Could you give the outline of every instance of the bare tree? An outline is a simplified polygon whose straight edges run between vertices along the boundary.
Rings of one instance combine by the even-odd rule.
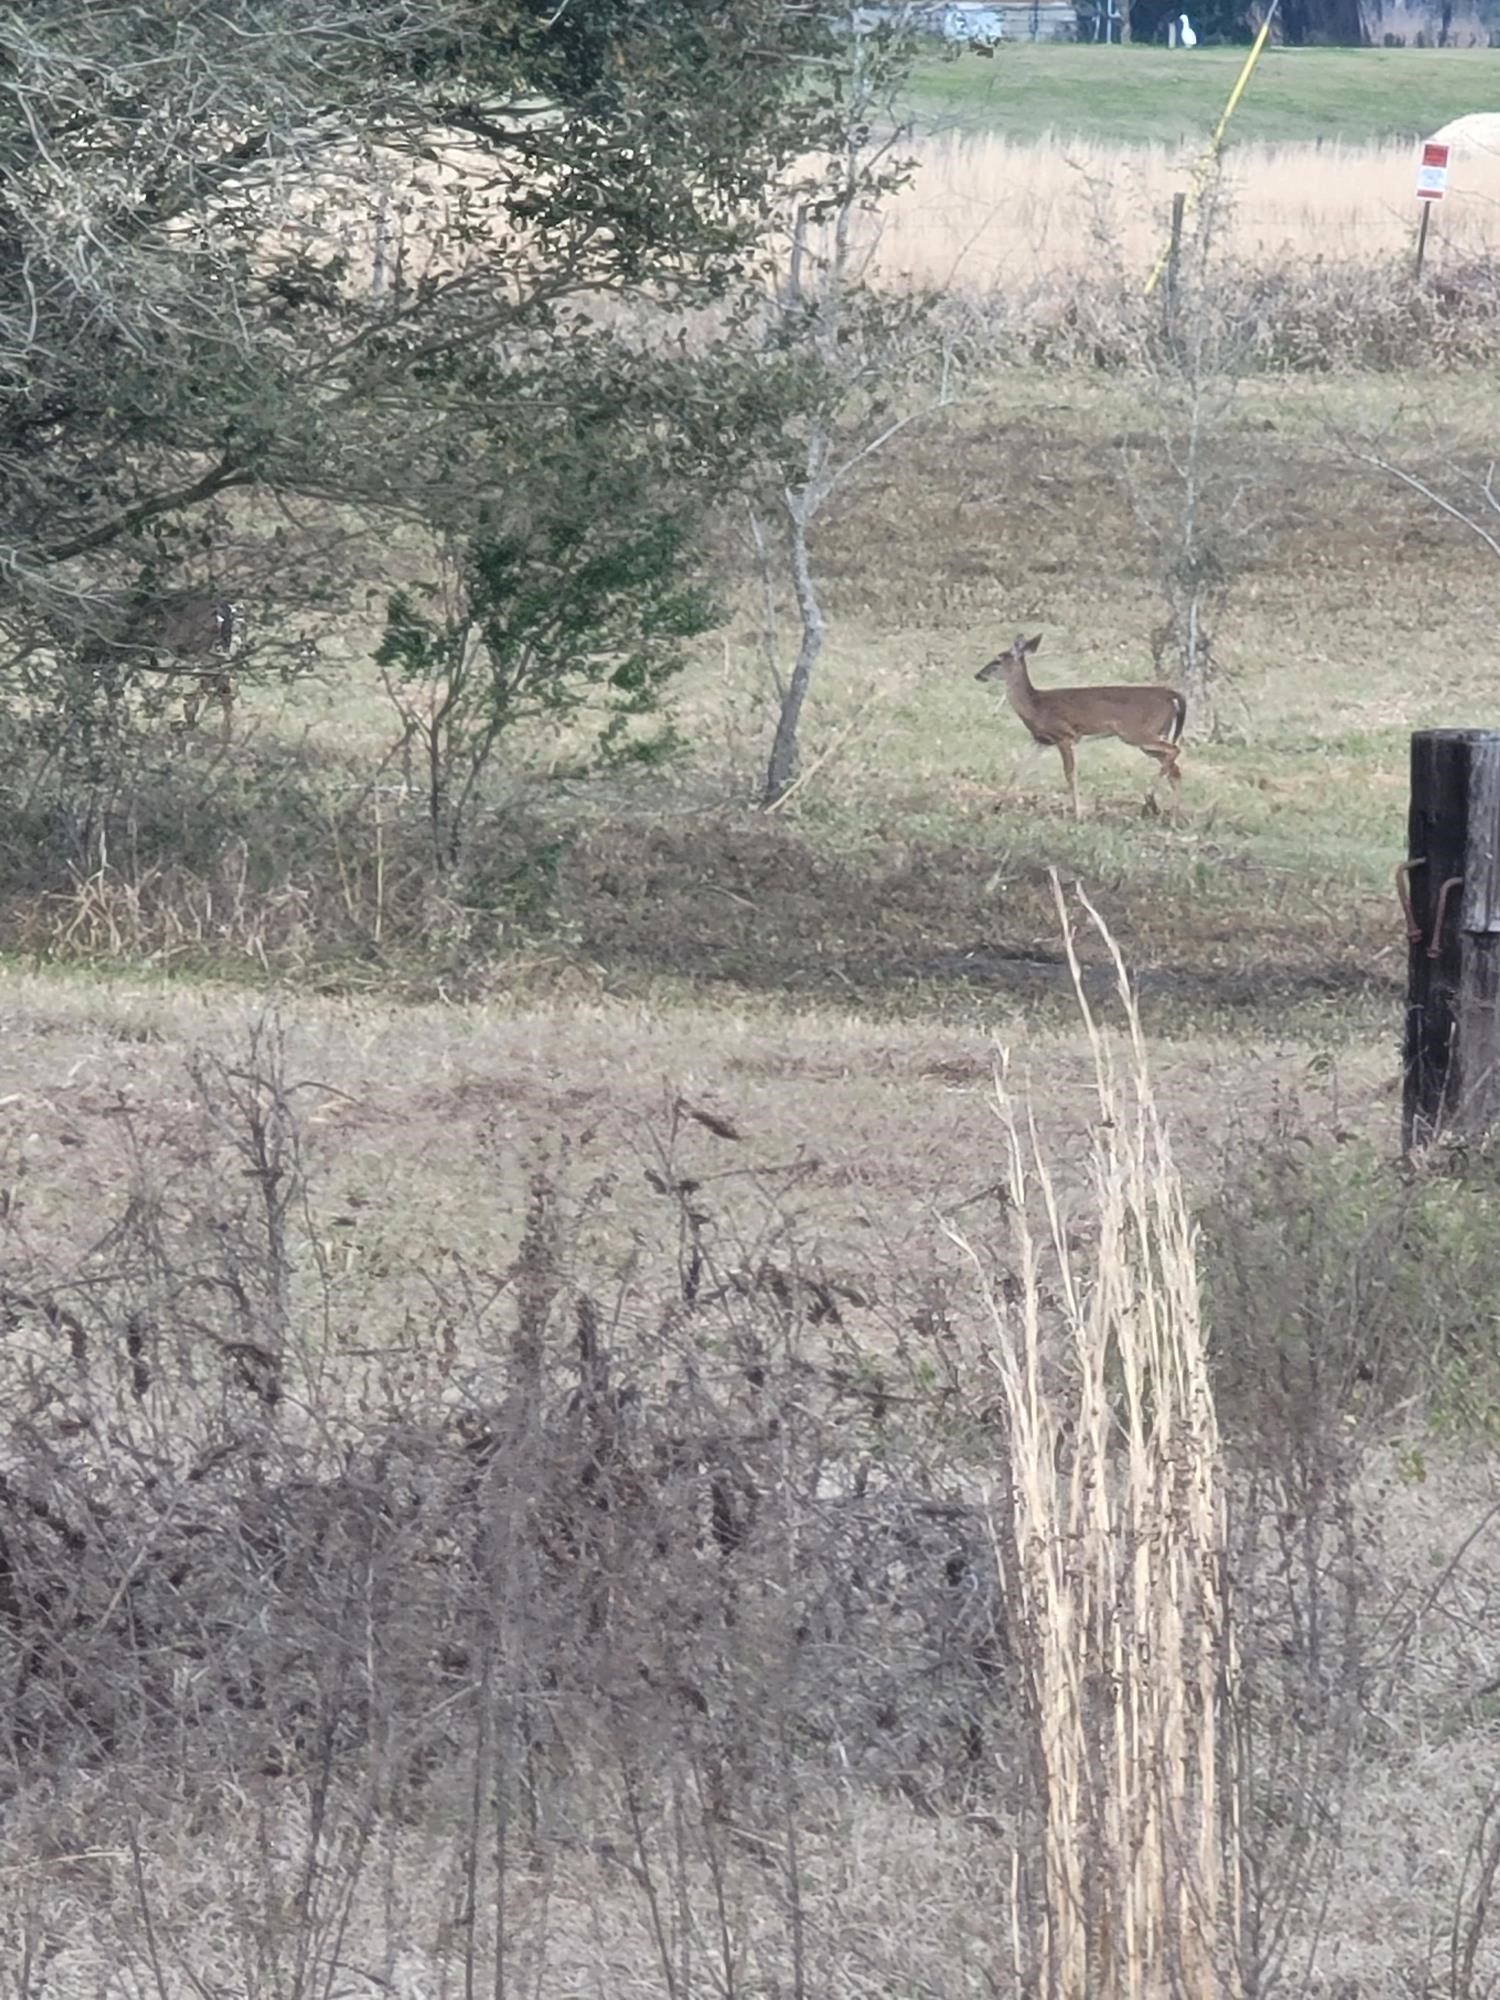
[[[1213,735],[1219,726],[1228,667],[1214,645],[1237,578],[1248,559],[1258,518],[1253,505],[1253,480],[1233,424],[1235,404],[1251,359],[1250,334],[1224,281],[1222,252],[1229,196],[1217,168],[1199,187],[1197,204],[1137,327],[1137,353],[1164,465],[1164,478],[1148,479],[1132,464],[1131,493],[1137,519],[1149,540],[1166,616],[1152,634],[1153,660],[1186,693],[1200,728]]]
[[[768,365],[790,381],[793,411],[780,453],[758,482],[749,509],[750,534],[767,594],[766,648],[780,709],[762,793],[766,806],[784,799],[797,778],[803,708],[826,640],[827,624],[816,575],[814,532],[852,473],[952,397],[953,355],[926,295],[881,288],[871,277],[879,230],[870,225],[883,196],[903,184],[910,170],[899,151],[910,129],[896,113],[895,98],[905,74],[911,20],[904,14],[872,32],[852,9],[842,26],[836,92],[840,139],[815,176],[789,191],[781,268],[749,317],[752,335]],[[774,634],[775,568],[766,517],[774,515],[798,622],[798,648],[789,673],[783,672]]]
[[[1494,555],[1500,558],[1500,494],[1496,482],[1500,462],[1492,457],[1470,466],[1450,457],[1431,470],[1420,472],[1390,456],[1386,450],[1374,444],[1355,441],[1348,446],[1357,460],[1393,479],[1424,500],[1439,513],[1456,522]]]
[[[1255,364],[1258,326],[1226,261],[1228,189],[1216,164],[1196,180],[1188,213],[1176,218],[1171,250],[1146,290],[1123,249],[1116,187],[1094,182],[1094,249],[1102,275],[1098,283],[1080,285],[1063,318],[1076,352],[1094,364],[1127,373],[1139,383],[1145,421],[1116,444],[1126,491],[1165,612],[1149,636],[1156,671],[1182,688],[1195,717],[1195,732],[1216,733],[1230,673],[1217,644],[1236,582],[1252,556],[1264,526],[1255,465],[1236,417],[1241,385]]]

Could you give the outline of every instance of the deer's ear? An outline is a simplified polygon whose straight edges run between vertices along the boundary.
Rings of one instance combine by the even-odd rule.
[[[1021,642],[1023,650],[1028,653],[1034,653],[1040,645],[1043,634],[1039,633],[1028,640]]]

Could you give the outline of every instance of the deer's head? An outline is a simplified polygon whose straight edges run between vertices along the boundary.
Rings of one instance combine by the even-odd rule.
[[[1038,649],[1042,636],[1039,632],[1029,640],[1018,634],[1009,648],[989,661],[976,673],[976,679],[983,682],[999,678],[1009,679],[1018,673],[1024,676],[1028,657]]]

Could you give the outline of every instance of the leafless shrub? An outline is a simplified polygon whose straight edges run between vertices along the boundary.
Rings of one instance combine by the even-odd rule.
[[[784,1213],[759,1241],[728,1240],[677,1149],[689,1129],[731,1146],[734,1119],[686,1107],[647,1171],[682,1227],[678,1267],[612,1306],[580,1282],[557,1166],[533,1168],[520,1248],[509,1270],[486,1275],[440,1260],[424,1316],[373,1337],[344,1320],[309,1195],[305,1116],[326,1094],[293,1073],[273,1022],[235,1057],[198,1060],[186,1081],[187,1122],[166,1142],[132,1131],[130,1192],[69,1269],[38,1262],[12,1216],[3,1252],[0,1504],[0,1782],[18,1814],[68,1784],[99,1788],[99,1838],[129,1855],[137,1951],[170,1979],[174,1921],[153,1830],[173,1798],[243,1821],[246,1788],[287,1790],[297,1810],[267,1815],[235,1907],[236,1978],[250,1991],[321,1992],[353,1899],[393,1829],[460,1825],[467,1877],[454,1947],[471,1960],[503,1958],[520,1882],[565,1854],[611,1855],[640,1888],[669,1992],[690,1933],[749,1864],[774,1890],[775,1946],[808,1983],[828,1947],[804,1934],[804,1841],[823,1851],[838,1798],[885,1795],[924,1817],[994,1799],[1003,1669],[993,1557],[962,1459],[945,1436],[951,1397],[870,1359],[851,1327],[872,1301],[803,1257]]]
[[[1214,309],[1234,331],[1249,371],[1265,373],[1396,372],[1484,367],[1500,352],[1500,320],[1494,267],[1478,262],[1426,285],[1414,281],[1407,261],[1290,257],[1271,268],[1224,258],[1215,272]],[[1106,265],[1089,278],[1051,279],[1032,296],[1001,295],[970,300],[964,310],[996,340],[1021,335],[1031,359],[1048,365],[1127,371],[1160,324],[1160,306],[1144,296],[1139,276]]]
[[[1485,1434],[1495,1399],[1489,1345],[1476,1324],[1494,1290],[1492,1197],[1483,1172],[1470,1185],[1427,1173],[1412,1174],[1353,1143],[1331,1144],[1285,1105],[1257,1148],[1231,1138],[1223,1186],[1204,1210],[1205,1262],[1219,1404],[1233,1479],[1231,1562],[1242,1662],[1237,1726],[1248,1807],[1244,1847],[1247,1960],[1259,1967],[1257,1991],[1299,1990],[1329,1873],[1355,1809],[1354,1788],[1384,1759],[1393,1729],[1427,1727],[1420,1661],[1423,1625],[1440,1617],[1462,1657],[1489,1658],[1485,1598],[1471,1605],[1456,1579],[1470,1538],[1483,1539],[1494,1516],[1485,1509],[1449,1564],[1396,1586],[1389,1491],[1373,1470],[1388,1458],[1391,1432]],[[1481,1893],[1485,1821],[1474,1834],[1472,1889]],[[1456,1901],[1452,1938],[1472,1935],[1470,1905]],[[1406,1477],[1425,1479],[1424,1446],[1411,1445]],[[1449,1992],[1438,1973],[1421,1991]]]

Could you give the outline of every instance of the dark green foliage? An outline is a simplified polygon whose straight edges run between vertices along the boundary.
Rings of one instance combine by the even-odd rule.
[[[653,712],[683,660],[683,645],[714,623],[715,605],[696,574],[698,552],[693,533],[694,492],[709,490],[690,435],[667,427],[665,409],[552,406],[527,436],[518,476],[528,505],[483,502],[472,529],[452,536],[448,577],[392,594],[378,663],[408,689],[425,685],[425,700],[408,708],[424,754],[428,810],[436,851],[445,863],[457,859],[466,817],[503,732],[520,719],[591,715],[599,754],[661,755],[663,741],[642,744],[629,725]]]
[[[324,509],[331,500],[418,517],[474,515],[486,494],[492,442],[581,333],[577,304],[614,293],[678,302],[718,294],[743,267],[766,227],[769,181],[817,139],[829,107],[806,80],[830,30],[798,0],[741,0],[733,7],[593,0],[184,0],[143,8],[133,0],[38,0],[0,25],[0,627],[11,668],[78,647],[100,591],[129,591],[145,573],[217,586],[254,603],[263,636],[283,611],[328,589],[332,559],[248,535],[229,498],[243,488]],[[369,158],[432,181],[446,148],[488,154],[483,201],[470,188],[377,285],[341,235],[339,201],[318,178],[327,160]]]

